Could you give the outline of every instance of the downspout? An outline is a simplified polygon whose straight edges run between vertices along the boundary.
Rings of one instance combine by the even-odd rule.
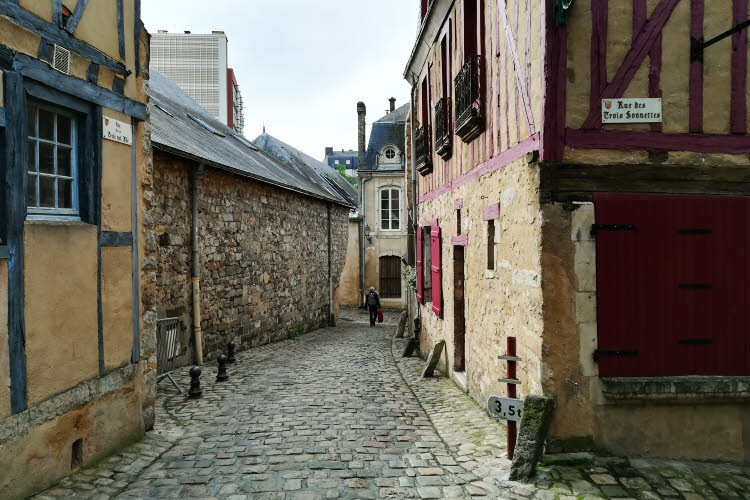
[[[195,348],[195,362],[199,365],[203,365],[201,320],[200,287],[199,235],[198,232],[198,206],[199,202],[198,197],[198,183],[203,174],[204,164],[199,164],[190,171],[191,222],[192,250],[192,288],[193,310],[193,329]]]
[[[417,174],[415,166],[416,159],[415,154],[415,141],[414,125],[416,118],[415,97],[417,85],[413,84],[411,93],[412,101],[411,105],[412,113],[410,123],[411,146],[410,150],[411,162],[410,168],[411,168],[412,209],[413,229],[414,238],[413,239],[414,243],[415,268],[416,266],[416,260],[418,240],[417,233],[420,229],[419,225],[418,208],[418,193],[416,177]],[[417,303],[416,312],[416,318],[420,317],[420,307]]]
[[[330,201],[327,205],[328,231],[328,289],[329,287],[328,296],[329,300],[328,309],[328,318],[330,326],[335,326],[335,318],[333,312],[333,290],[332,267],[332,209]]]
[[[363,233],[363,223],[361,217],[358,223],[358,233],[359,255],[358,254],[359,262],[359,274],[360,296],[362,299],[364,288],[364,278],[363,269],[364,265],[363,256],[363,250],[364,248],[362,235]]]

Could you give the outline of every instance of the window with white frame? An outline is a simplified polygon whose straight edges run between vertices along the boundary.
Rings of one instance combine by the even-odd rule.
[[[346,164],[348,165],[351,165],[351,160],[346,160]]]
[[[388,160],[391,160],[395,158],[396,154],[395,149],[391,148],[387,148],[385,151],[385,155]]]
[[[396,188],[386,188],[381,190],[380,207],[381,230],[400,230],[400,190]]]
[[[56,107],[34,103],[30,103],[27,108],[28,143],[27,180],[27,211],[30,216],[51,216],[78,217],[79,213],[77,178],[76,120],[74,116]]]

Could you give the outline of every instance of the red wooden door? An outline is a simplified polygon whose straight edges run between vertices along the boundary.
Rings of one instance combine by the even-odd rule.
[[[738,375],[747,373],[746,284],[749,264],[746,238],[750,200],[737,197],[662,196],[650,195],[604,195],[595,195],[597,255],[598,345],[600,376]]]

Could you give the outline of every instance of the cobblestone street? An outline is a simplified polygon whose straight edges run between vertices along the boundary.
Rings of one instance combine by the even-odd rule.
[[[369,328],[365,311],[344,311],[338,326],[317,331],[290,340],[239,353],[237,363],[229,366],[230,381],[217,384],[215,364],[205,366],[202,377],[203,399],[188,400],[165,381],[161,383],[156,428],[138,443],[94,467],[80,471],[35,498],[201,498],[310,500],[328,498],[535,498],[542,499],[657,498],[750,498],[750,468],[656,460],[599,458],[584,454],[555,458],[563,464],[542,467],[534,485],[506,482],[510,464],[506,457],[504,426],[488,418],[480,407],[446,378],[420,379],[423,360],[399,358],[405,341],[393,338],[397,315],[387,312],[385,325]],[[182,375],[177,381],[187,390],[189,378]]]

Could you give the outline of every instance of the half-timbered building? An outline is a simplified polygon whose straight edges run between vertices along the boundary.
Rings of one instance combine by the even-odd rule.
[[[519,394],[545,394],[555,398],[556,408],[547,443],[549,450],[606,449],[614,453],[736,460],[750,460],[750,407],[747,403],[750,360],[748,281],[750,212],[747,65],[748,0],[422,0],[422,24],[404,75],[413,87],[412,166],[415,178],[416,255],[423,355],[436,342],[445,339],[448,351],[441,368],[482,404],[492,395],[505,395],[505,362],[500,360],[508,337],[517,337]]]
[[[153,331],[141,326],[139,276],[141,248],[139,208],[149,155],[145,85],[149,38],[140,20],[140,1],[7,0],[0,2],[0,278],[0,498],[22,498],[83,466],[96,461],[138,438],[153,425],[156,379]]]

